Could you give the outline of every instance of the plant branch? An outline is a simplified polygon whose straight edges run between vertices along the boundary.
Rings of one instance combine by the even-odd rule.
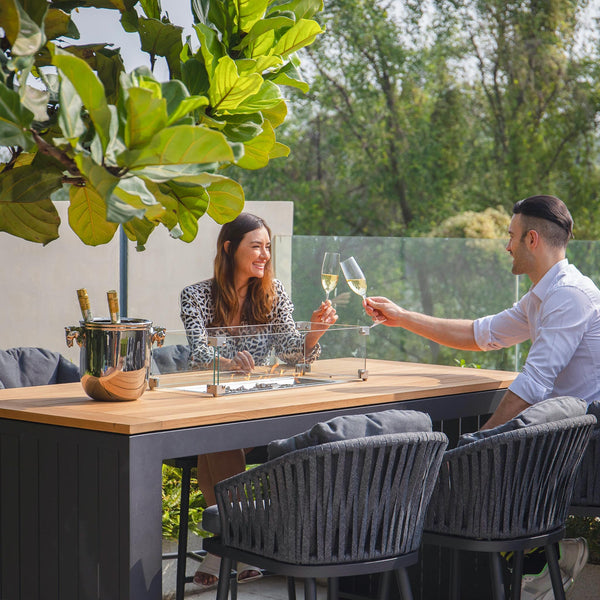
[[[68,172],[75,177],[81,178],[82,176],[76,164],[66,153],[45,141],[35,130],[31,129],[31,131],[33,138],[39,149],[42,153],[53,158],[65,166]]]

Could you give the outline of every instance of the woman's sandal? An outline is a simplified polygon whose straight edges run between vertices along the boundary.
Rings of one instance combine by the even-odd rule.
[[[200,587],[200,592],[208,591],[216,588],[218,584],[218,580],[221,558],[215,555],[207,553],[204,559],[195,573],[193,580],[196,585]],[[238,584],[247,583],[262,578],[263,574],[261,570],[255,566],[239,563],[237,571],[238,573]],[[210,583],[202,583],[203,575],[214,577],[214,581]],[[245,572],[248,576],[241,577]],[[252,575],[249,573],[255,573]]]

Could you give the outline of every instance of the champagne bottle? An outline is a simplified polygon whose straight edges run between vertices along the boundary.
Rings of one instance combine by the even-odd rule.
[[[118,296],[116,290],[109,290],[107,293],[108,304],[111,323],[120,323],[120,318]]]
[[[93,316],[91,310],[90,301],[86,289],[82,288],[77,290],[77,294],[83,320],[87,322],[93,321]]]

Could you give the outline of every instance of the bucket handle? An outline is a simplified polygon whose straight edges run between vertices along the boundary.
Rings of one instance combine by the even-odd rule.
[[[162,327],[153,327],[151,335],[151,343],[156,343],[157,347],[161,347],[163,346],[166,334],[166,328]]]
[[[66,341],[67,347],[71,348],[73,345],[73,343],[75,340],[80,348],[83,344],[83,340],[85,335],[83,327],[77,326],[66,326],[65,329]]]

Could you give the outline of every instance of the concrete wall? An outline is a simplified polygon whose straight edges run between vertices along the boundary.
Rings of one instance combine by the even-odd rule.
[[[81,317],[76,295],[76,289],[86,288],[90,297],[93,314],[98,317],[108,317],[106,290],[119,288],[119,242],[118,235],[107,245],[92,247],[84,245],[68,227],[67,204],[58,203],[57,208],[61,217],[60,238],[43,247],[0,232],[0,252],[3,260],[0,275],[0,349],[21,346],[38,346],[59,352],[78,363],[78,348],[68,349],[65,342],[64,326],[78,324]],[[198,237],[190,244],[172,239],[162,225],[150,236],[144,252],[136,252],[134,243],[128,244],[128,316],[145,318],[170,330],[182,330],[179,315],[179,293],[184,286],[211,277],[217,235],[220,227],[206,215],[200,219]],[[293,202],[247,202],[244,210],[263,217],[273,231],[275,272],[287,287],[290,283],[290,250],[293,227]]]

